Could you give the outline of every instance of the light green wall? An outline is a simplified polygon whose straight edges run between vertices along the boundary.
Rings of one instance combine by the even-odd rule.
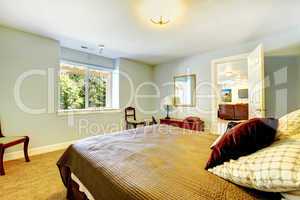
[[[30,147],[37,147],[66,142],[89,136],[96,133],[103,133],[115,131],[120,128],[120,124],[123,124],[124,112],[100,113],[79,115],[75,115],[73,119],[66,116],[58,116],[56,112],[34,115],[23,112],[16,104],[14,96],[14,88],[16,81],[21,74],[29,70],[42,70],[46,72],[48,68],[55,69],[56,74],[59,67],[60,47],[58,42],[50,39],[0,26],[0,90],[1,94],[0,101],[0,116],[3,132],[7,135],[29,135],[31,140]],[[47,80],[47,76],[34,76],[25,80],[21,88],[21,98],[26,105],[33,108],[41,108],[47,106],[48,97]],[[126,72],[134,84],[134,90],[140,84],[146,81],[152,81],[153,77],[153,68],[147,65],[123,59],[118,60],[120,70]],[[120,104],[123,105],[129,100],[130,88],[127,79],[120,77]],[[146,101],[142,107],[146,109],[155,107],[153,101]],[[89,123],[88,129],[80,129],[79,125],[84,124]],[[53,101],[57,104],[57,90],[55,85],[55,96]],[[151,88],[144,89],[146,93],[152,93]],[[55,76],[55,84],[58,77]],[[99,131],[97,127],[100,127]]]
[[[153,67],[149,67],[144,64],[125,59],[120,59],[120,69],[121,73],[120,80],[121,84],[120,85],[120,96],[123,100],[119,103],[121,107],[126,107],[126,103],[133,97],[133,101],[132,106],[136,107],[137,111],[137,115],[147,117],[154,114],[150,112],[155,110],[155,99],[147,97],[146,95],[151,95],[155,94],[155,88],[150,84],[153,84]],[[121,74],[125,74],[129,75],[133,83],[134,93],[130,94],[129,85],[130,85],[125,75]],[[146,96],[145,98],[139,96],[145,95]],[[143,70],[139,69],[143,68]]]
[[[271,57],[265,57],[265,74],[267,82],[266,93],[266,102],[267,116],[272,117],[280,117],[288,113],[300,108],[300,64],[298,61],[300,57],[298,56],[276,56]]]

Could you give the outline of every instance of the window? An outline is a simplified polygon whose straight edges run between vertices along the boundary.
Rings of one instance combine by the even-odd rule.
[[[94,110],[107,108],[111,108],[112,106],[111,98],[112,94],[112,70],[107,70],[87,65],[86,66],[81,64],[66,62],[62,61],[60,65],[59,90],[59,109],[63,111],[74,110]]]

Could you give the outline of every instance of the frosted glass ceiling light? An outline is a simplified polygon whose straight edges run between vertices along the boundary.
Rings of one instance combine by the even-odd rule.
[[[168,24],[172,22],[182,14],[183,5],[182,4],[182,0],[145,0],[142,2],[141,11],[142,15],[151,22],[156,25],[164,25]]]

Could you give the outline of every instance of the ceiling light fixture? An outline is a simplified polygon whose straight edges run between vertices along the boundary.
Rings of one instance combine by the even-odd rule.
[[[225,74],[227,76],[233,76],[233,72],[231,71],[226,71]]]
[[[161,15],[158,19],[152,18],[150,19],[153,24],[160,25],[165,25],[169,23],[171,21],[167,19],[162,18],[164,17],[162,16]]]
[[[141,14],[142,18],[155,25],[162,26],[172,23],[176,23],[176,22],[183,14],[184,9],[184,5],[183,0],[140,0],[139,7],[138,5],[140,16]]]

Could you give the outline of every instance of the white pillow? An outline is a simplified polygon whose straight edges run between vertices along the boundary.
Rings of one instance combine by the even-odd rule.
[[[278,134],[278,135],[280,139],[296,135],[300,135],[300,109],[293,112],[287,114],[279,119]]]
[[[239,185],[267,192],[286,192],[300,190],[300,138],[286,139],[280,140],[272,144],[272,145],[247,156],[241,157],[237,160],[232,160],[208,170],[211,172],[227,180]]]

